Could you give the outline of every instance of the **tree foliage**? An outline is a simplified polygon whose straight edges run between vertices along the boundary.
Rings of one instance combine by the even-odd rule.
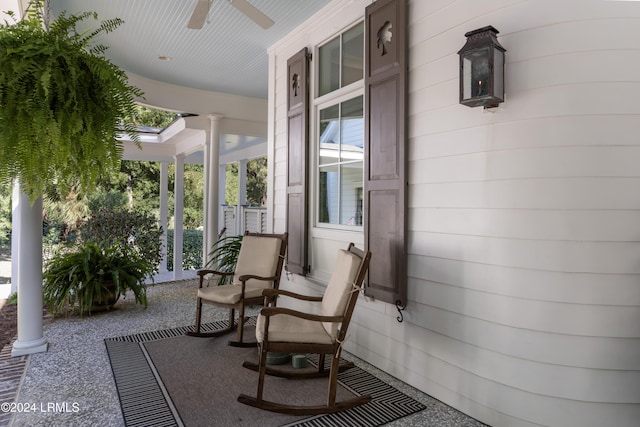
[[[143,126],[159,128],[164,128],[168,126],[177,118],[177,114],[169,111],[151,108],[140,105],[137,105],[132,116],[128,116],[124,119],[135,126]]]
[[[267,157],[261,157],[249,160],[247,164],[246,198],[248,206],[259,207],[266,205],[267,187]],[[239,170],[238,163],[232,163],[227,165],[226,171],[225,194],[225,200],[220,202],[230,205],[237,205],[239,198],[238,192],[239,178],[238,179]]]
[[[93,212],[80,227],[80,236],[82,242],[93,242],[101,245],[105,244],[119,248],[123,252],[128,251],[135,254],[152,265],[152,272],[156,272],[161,258],[161,245],[160,238],[162,231],[156,218],[143,212],[126,209],[104,209]]]
[[[7,246],[10,240],[12,215],[11,192],[11,188],[8,186],[0,186],[0,247]]]
[[[128,84],[126,73],[103,56],[106,47],[93,42],[99,34],[112,32],[123,22],[117,18],[102,21],[95,30],[78,31],[77,27],[84,21],[91,18],[97,20],[97,14],[89,12],[68,16],[64,13],[51,23],[45,22],[43,15],[43,0],[33,0],[30,4],[25,18],[17,22],[0,24],[0,184],[8,184],[18,177],[23,191],[33,200],[43,193],[47,182],[54,182],[64,195],[77,188],[90,189],[105,172],[117,168],[122,154],[122,143],[115,138],[123,130],[135,137],[135,127],[123,121],[123,117],[135,115],[135,97],[142,96],[142,91]]]
[[[250,206],[255,206],[257,207],[266,206],[267,188],[267,157],[260,157],[249,161],[247,165],[247,182],[246,186],[247,194],[247,201]]]

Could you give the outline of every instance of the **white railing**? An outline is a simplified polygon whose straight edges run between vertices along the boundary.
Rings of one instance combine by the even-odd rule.
[[[223,206],[223,226],[226,227],[226,235],[234,235],[243,234],[245,231],[263,233],[267,231],[267,212],[266,208],[256,207],[240,206],[240,213],[238,216],[238,206]]]
[[[237,232],[237,225],[236,216],[237,206],[223,206],[222,211],[223,213],[222,226],[226,228],[225,235],[233,235],[242,234]]]

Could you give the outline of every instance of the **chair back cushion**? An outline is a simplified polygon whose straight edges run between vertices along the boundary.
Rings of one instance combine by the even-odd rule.
[[[243,275],[255,275],[265,277],[270,277],[275,275],[278,264],[282,240],[276,237],[266,237],[250,235],[244,235],[237,261],[234,277],[234,284],[241,284],[239,277]],[[273,285],[273,281],[265,281],[250,279],[247,283],[247,287],[258,288],[271,288]]]
[[[343,316],[351,293],[354,290],[353,285],[356,279],[360,265],[362,261],[360,257],[346,250],[341,249],[338,254],[336,263],[331,277],[324,294],[321,305],[321,314],[328,316]],[[326,331],[334,339],[337,337],[338,323],[324,322],[323,324]]]

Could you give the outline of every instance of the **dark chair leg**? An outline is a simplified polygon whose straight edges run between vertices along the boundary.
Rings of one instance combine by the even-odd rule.
[[[330,369],[329,377],[328,390],[327,407],[331,407],[335,406],[336,402],[337,380],[339,370],[341,347],[339,347],[336,352],[333,356]]]
[[[263,391],[265,379],[266,371],[266,364],[267,352],[263,344],[260,348],[259,374],[258,388],[256,398],[258,401],[262,401],[263,397]]]
[[[203,338],[218,337],[232,332],[237,325],[234,324],[234,318],[235,310],[231,307],[229,314],[229,326],[225,329],[212,332],[201,332],[201,322],[202,302],[200,298],[198,298],[198,301],[196,313],[196,323],[194,332],[187,332],[186,335],[191,336]]]
[[[244,328],[245,324],[248,319],[245,315],[245,310],[244,303],[241,303],[239,309],[239,315],[237,327],[238,328],[237,335],[237,341],[229,341],[228,345],[235,347],[257,347],[257,342],[253,341],[254,342],[244,342],[243,337],[244,339]]]
[[[239,310],[238,329],[237,334],[237,338],[239,343],[243,343],[243,337],[245,318],[245,311],[244,302],[241,302],[240,305]]]
[[[202,302],[201,298],[197,298],[196,311],[195,332],[195,333],[199,334],[200,332],[201,324],[201,320]]]
[[[324,373],[325,369],[325,361],[326,355],[324,354],[319,354],[318,363],[318,372],[320,373]]]

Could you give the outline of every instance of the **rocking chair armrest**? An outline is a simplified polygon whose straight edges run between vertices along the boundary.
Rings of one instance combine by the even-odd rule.
[[[259,280],[264,281],[272,281],[276,280],[279,276],[273,276],[267,277],[255,275],[247,274],[248,275],[243,275],[238,278],[243,283],[251,279]]]
[[[293,292],[285,290],[279,289],[265,289],[262,294],[263,296],[271,298],[279,296],[286,296],[297,299],[308,301],[318,302],[322,301],[322,296],[313,296],[300,294]]]
[[[322,322],[329,322],[338,323],[343,321],[343,316],[327,316],[310,313],[302,312],[295,310],[287,308],[279,307],[266,307],[261,309],[260,314],[266,317],[282,314],[290,315],[299,318],[313,321]]]
[[[210,274],[222,276],[230,276],[234,274],[234,272],[222,272],[222,271],[203,269],[205,270],[198,270],[197,273],[200,279],[200,283],[199,286],[202,287],[202,283],[204,278],[207,274]]]
[[[213,274],[225,276],[229,276],[234,274],[234,272],[225,272],[214,270],[198,270],[196,274],[202,277],[208,274]]]

